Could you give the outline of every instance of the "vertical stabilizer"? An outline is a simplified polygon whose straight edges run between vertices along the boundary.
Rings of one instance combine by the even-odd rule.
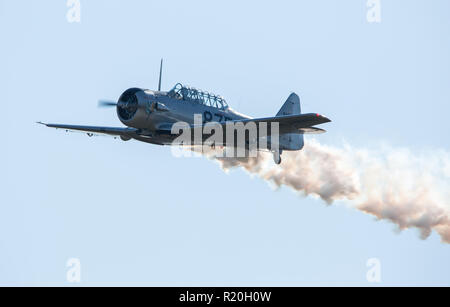
[[[288,98],[279,111],[276,116],[283,116],[301,114],[300,99],[298,95],[294,93],[292,93]]]
[[[303,134],[289,133],[291,134],[284,134],[280,135],[279,139],[280,149],[285,150],[298,150],[302,149],[304,145],[304,141]],[[296,115],[301,114],[300,98],[296,93],[292,93],[288,98],[279,111],[276,116],[283,116]]]

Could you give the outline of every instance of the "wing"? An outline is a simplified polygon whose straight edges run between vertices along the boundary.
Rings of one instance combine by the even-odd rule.
[[[90,126],[73,125],[59,124],[50,124],[39,122],[38,123],[46,126],[51,128],[62,129],[68,131],[73,131],[84,132],[88,134],[88,135],[101,134],[107,135],[128,137],[132,137],[136,136],[137,129],[131,128],[110,127]]]

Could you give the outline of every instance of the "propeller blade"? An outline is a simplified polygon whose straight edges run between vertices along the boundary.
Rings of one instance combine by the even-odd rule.
[[[106,100],[99,100],[98,102],[98,106],[101,107],[115,107],[117,106],[117,102],[110,101]]]

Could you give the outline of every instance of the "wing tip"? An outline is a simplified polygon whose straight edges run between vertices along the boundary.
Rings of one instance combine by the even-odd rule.
[[[326,123],[331,122],[333,121],[326,116],[322,115],[318,113],[315,115],[320,118],[321,120],[322,118],[323,123]]]

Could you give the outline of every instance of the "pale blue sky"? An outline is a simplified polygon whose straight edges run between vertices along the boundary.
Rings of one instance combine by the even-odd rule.
[[[383,285],[450,285],[450,246],[442,244],[436,234],[423,242],[415,229],[397,233],[394,225],[342,206],[326,206],[322,201],[298,196],[287,187],[275,191],[263,180],[250,177],[239,169],[226,174],[214,163],[205,159],[180,159],[172,157],[170,149],[136,142],[124,142],[105,137],[89,138],[81,134],[68,134],[36,125],[35,121],[120,126],[115,110],[97,109],[97,99],[116,99],[127,87],[157,88],[159,58],[165,57],[163,89],[167,89],[179,81],[223,95],[232,107],[250,116],[270,116],[276,113],[291,91],[300,94],[304,112],[320,112],[334,120],[327,127],[328,133],[319,137],[321,143],[338,146],[344,141],[359,147],[371,147],[381,142],[415,151],[434,149],[450,151],[448,114],[450,110],[450,1],[382,0],[382,23],[367,24],[365,0],[333,1],[99,1],[81,0],[81,23],[68,23],[66,1],[0,0],[0,80],[3,136],[0,219],[0,285],[32,285],[51,284],[66,285],[66,260],[73,257],[81,259],[82,285],[366,285],[367,258],[380,258]]]

